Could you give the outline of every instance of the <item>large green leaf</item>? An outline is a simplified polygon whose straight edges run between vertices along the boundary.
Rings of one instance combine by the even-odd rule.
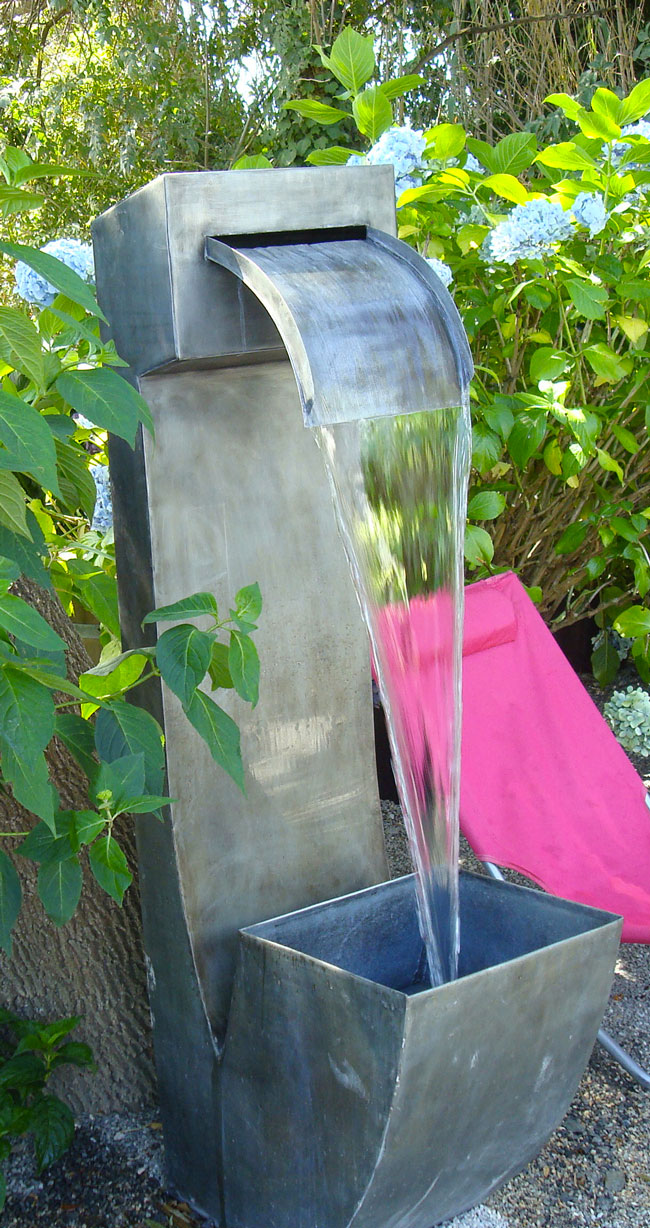
[[[408,92],[419,87],[425,83],[425,79],[419,74],[407,74],[396,78],[392,78],[380,84],[379,89],[391,100],[402,97]]]
[[[238,619],[250,625],[254,624],[260,616],[262,609],[262,596],[259,584],[256,582],[237,591],[235,599],[235,611]]]
[[[6,853],[0,849],[0,948],[10,955],[11,951],[11,932],[18,916],[20,911],[22,894],[20,880],[13,864]]]
[[[229,650],[228,646],[215,640],[212,646],[212,651],[211,658],[208,670],[213,689],[220,688],[230,689],[234,687],[228,664]]]
[[[507,447],[512,459],[518,467],[524,469],[532,455],[542,446],[546,432],[546,415],[541,413],[534,416],[527,413],[520,413],[516,419],[507,440]]]
[[[194,693],[190,703],[185,710],[189,720],[206,743],[214,760],[228,773],[243,792],[244,788],[243,766],[241,756],[239,729],[233,720],[203,692],[199,690]]]
[[[6,217],[18,213],[41,208],[45,201],[45,197],[41,194],[25,191],[13,185],[0,185],[0,217]]]
[[[528,199],[528,192],[516,177],[508,173],[499,173],[486,177],[480,186],[489,189],[495,194],[516,204],[525,204]]]
[[[563,142],[548,147],[537,154],[534,160],[545,166],[555,169],[579,170],[592,169],[596,164],[595,159],[583,149],[573,142]]]
[[[289,101],[283,104],[284,109],[293,110],[304,117],[315,121],[327,126],[331,125],[349,117],[349,113],[320,102],[316,100],[305,99]]]
[[[41,529],[32,511],[27,508],[26,515],[26,526],[32,540],[14,532],[0,523],[0,555],[14,561],[19,566],[21,573],[36,581],[51,592],[52,584],[49,572],[44,563],[47,557],[47,549]]]
[[[619,125],[624,122],[622,118],[624,106],[624,103],[611,90],[601,87],[596,90],[591,100],[591,105],[592,111],[601,116],[607,117],[617,125]]]
[[[0,627],[25,643],[36,648],[58,652],[66,648],[62,639],[36,610],[20,597],[8,593],[0,597]]]
[[[42,346],[40,336],[34,324],[24,312],[13,308],[0,307],[0,358],[27,377],[40,389],[44,382],[45,375]]]
[[[134,651],[122,655],[113,662],[106,663],[107,666],[113,664],[113,669],[101,667],[86,672],[79,677],[79,685],[88,694],[101,698],[120,695],[131,687],[140,677],[149,659],[146,655]]]
[[[515,176],[521,173],[531,165],[535,157],[537,146],[534,134],[525,132],[510,133],[500,140],[493,148],[490,169],[496,174],[508,174]]]
[[[180,624],[169,629],[158,639],[156,647],[156,661],[163,679],[184,705],[190,702],[193,693],[205,676],[211,659],[212,637],[190,624]]]
[[[142,754],[144,758],[145,775],[144,788],[149,793],[158,794],[162,791],[165,762],[161,728],[150,713],[123,700],[115,704],[109,709],[102,709],[97,715],[95,723],[95,742],[98,755],[106,762],[111,762],[128,754]]]
[[[377,86],[372,86],[367,88],[353,100],[353,116],[359,129],[372,143],[376,142],[380,135],[392,125],[393,115],[391,104],[385,93]]]
[[[123,377],[108,367],[100,367],[95,369],[70,371],[58,377],[56,386],[63,398],[78,412],[94,424],[124,439],[134,448],[139,423],[143,423],[153,436],[154,432],[152,416],[146,401]]]
[[[469,502],[467,512],[469,518],[479,520],[494,519],[498,517],[505,508],[506,500],[504,495],[496,491],[486,490],[477,492]]]
[[[464,556],[469,563],[475,566],[489,564],[493,558],[494,548],[492,541],[487,531],[478,526],[467,524],[465,529]]]
[[[198,592],[188,597],[180,600],[172,604],[160,607],[147,614],[142,621],[142,625],[163,621],[171,621],[183,618],[197,617],[206,614],[211,615],[216,618],[218,614],[218,609],[216,601],[213,595],[207,592]]]
[[[567,526],[556,543],[555,548],[556,554],[567,555],[572,553],[581,546],[585,539],[589,530],[590,526],[587,521],[575,521]]]
[[[353,94],[357,94],[372,76],[375,69],[374,40],[373,34],[361,35],[350,26],[346,26],[334,42],[327,62],[334,76]]]
[[[55,444],[61,498],[67,510],[73,512],[81,509],[88,520],[92,519],[96,498],[96,489],[93,477],[88,468],[88,455],[76,444],[71,444],[57,438]]]
[[[15,667],[0,668],[0,741],[7,744],[17,757],[32,761],[48,744],[54,731],[54,703],[51,693],[47,688]]]
[[[75,595],[81,604],[91,613],[118,639],[120,634],[120,627],[116,583],[115,579],[102,570],[92,569],[82,560],[70,560],[68,565],[74,580]]]
[[[81,894],[83,877],[81,867],[76,856],[72,856],[65,859],[49,859],[41,864],[38,875],[38,893],[46,913],[57,926],[65,925],[75,912]]]
[[[496,463],[501,456],[502,448],[502,442],[498,435],[484,423],[478,422],[472,428],[472,465],[482,474],[488,472]]]
[[[636,84],[626,99],[623,100],[619,121],[621,125],[628,125],[645,116],[650,109],[650,78],[646,78]]]
[[[615,680],[620,667],[621,659],[609,636],[605,634],[603,640],[591,654],[591,665],[594,676],[601,687],[605,687]]]
[[[333,146],[325,149],[318,149],[313,151],[307,155],[307,162],[314,166],[331,165],[345,165],[353,153],[358,155],[359,151],[347,149],[339,146]]]
[[[607,141],[615,140],[621,136],[620,126],[607,114],[590,111],[581,107],[577,115],[577,121],[583,134],[588,138],[601,139]]]
[[[18,534],[29,539],[30,535],[26,518],[25,493],[22,487],[12,472],[0,470],[0,525],[7,529],[13,534]]]
[[[41,821],[33,828],[19,846],[17,850],[20,855],[28,858],[39,864],[43,864],[53,861],[64,860],[70,858],[72,850],[67,834],[63,835],[59,833],[56,823],[53,828]]]
[[[41,1096],[30,1110],[29,1127],[32,1134],[39,1173],[46,1167],[61,1157],[68,1149],[74,1136],[74,1118],[68,1106],[54,1096]]]
[[[139,753],[127,755],[109,762],[102,762],[91,790],[91,799],[96,803],[101,793],[108,790],[112,795],[111,810],[123,809],[131,797],[138,797],[144,792],[145,782],[145,774],[144,753]]]
[[[626,361],[604,342],[599,342],[585,348],[583,352],[588,363],[599,377],[607,383],[615,383],[622,379],[627,373]]]
[[[34,407],[20,398],[0,390],[0,439],[8,451],[0,453],[0,468],[30,474],[47,490],[60,495],[57,476],[55,442],[47,421]]]
[[[606,287],[578,278],[571,278],[566,281],[565,285],[574,306],[579,314],[587,319],[596,320],[605,318],[605,308],[608,298]]]
[[[98,883],[117,903],[121,905],[126,891],[132,880],[132,875],[128,868],[124,853],[113,837],[102,837],[91,846],[89,856],[90,867]]]
[[[230,634],[228,661],[229,672],[236,690],[239,695],[255,707],[258,701],[259,692],[260,663],[256,647],[249,635],[233,630]]]
[[[56,799],[55,791],[49,779],[48,765],[45,756],[41,753],[30,759],[16,756],[9,745],[5,745],[2,749],[1,763],[3,777],[10,783],[15,799],[29,811],[39,816],[51,831],[55,830],[54,810]]]
[[[100,310],[93,294],[86,282],[75,272],[53,256],[27,245],[4,242],[0,242],[0,250],[14,259],[23,261],[57,290],[92,314],[106,320]]]
[[[88,777],[92,781],[96,775],[99,766],[94,756],[95,745],[93,728],[91,724],[76,714],[58,712],[55,718],[55,733],[59,737],[73,757]]]
[[[614,628],[621,636],[633,638],[650,634],[650,609],[640,605],[633,605],[618,615],[614,622]]]

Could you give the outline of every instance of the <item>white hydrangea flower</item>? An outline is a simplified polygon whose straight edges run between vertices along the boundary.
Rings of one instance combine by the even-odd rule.
[[[77,240],[63,238],[50,241],[39,250],[57,258],[88,282],[94,281],[94,265],[92,247]],[[18,261],[14,273],[18,293],[24,299],[41,308],[50,306],[58,293],[57,289],[24,262]]]
[[[621,131],[622,137],[625,137],[638,135],[650,140],[650,123],[646,120],[640,120],[634,124],[625,126]]]
[[[578,224],[589,229],[590,237],[594,237],[602,231],[606,225],[608,216],[602,195],[598,193],[581,192],[575,199],[572,209],[573,216]]]
[[[445,287],[449,287],[453,281],[453,274],[451,268],[443,261],[435,257],[427,257],[426,260],[434,272],[442,282]]]
[[[564,211],[559,203],[540,198],[516,206],[507,216],[487,237],[482,249],[483,257],[489,262],[513,264],[519,259],[537,259],[551,252],[554,245],[571,237],[574,227],[569,214]]]
[[[628,686],[625,691],[616,690],[603,708],[603,713],[617,739],[624,749],[631,753],[650,756],[650,696],[643,688]]]
[[[396,194],[398,198],[406,189],[420,186],[422,173],[427,168],[421,159],[426,145],[426,140],[421,131],[413,129],[409,125],[388,128],[378,139],[365,156],[351,155],[347,165],[356,165],[364,163],[372,165],[388,164],[394,166]]]
[[[463,169],[470,173],[485,174],[485,169],[476,157],[470,152],[468,152],[465,161]]]

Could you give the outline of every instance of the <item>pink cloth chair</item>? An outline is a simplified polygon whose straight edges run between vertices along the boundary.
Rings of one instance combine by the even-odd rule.
[[[624,915],[623,941],[650,943],[650,814],[644,785],[515,575],[506,573],[467,586],[465,593],[461,807],[461,829],[477,856],[498,877],[497,865],[519,871],[551,893]],[[650,1077],[603,1032],[599,1035],[606,1047],[644,1087],[650,1087]]]

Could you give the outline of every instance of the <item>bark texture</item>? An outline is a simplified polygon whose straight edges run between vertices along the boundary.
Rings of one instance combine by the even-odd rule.
[[[121,909],[100,889],[84,864],[84,885],[78,911],[67,925],[58,929],[45,914],[36,892],[37,867],[28,860],[15,855],[15,863],[22,880],[24,897],[22,911],[14,933],[11,959],[0,952],[0,1003],[23,1016],[48,1019],[77,1015],[82,1019],[72,1038],[85,1041],[93,1048],[98,1072],[61,1071],[56,1091],[63,1094],[74,1111],[107,1112],[141,1109],[153,1106],[156,1097],[137,877],[127,892]],[[82,643],[58,601],[33,582],[22,578],[12,589],[32,604],[65,640],[69,677],[74,681],[91,664]],[[86,778],[65,747],[55,738],[47,753],[51,779],[58,790],[63,808],[87,808]],[[0,797],[0,830],[25,831],[34,825],[36,819],[4,793]],[[131,820],[125,816],[118,836],[132,871],[136,875],[135,839]],[[2,841],[8,852],[11,841]]]

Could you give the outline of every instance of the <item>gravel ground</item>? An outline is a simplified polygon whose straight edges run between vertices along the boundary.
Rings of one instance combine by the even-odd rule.
[[[491,1197],[486,1204],[452,1221],[447,1228],[634,1228],[650,1228],[650,1092],[643,1092],[597,1044],[566,1119],[537,1158],[518,1176]],[[201,1228],[189,1208],[165,1193],[162,1133],[154,1112],[151,1118],[119,1116],[80,1118],[73,1145],[64,1158],[37,1178],[29,1146],[21,1147],[10,1161],[8,1197],[0,1228]],[[627,944],[622,948],[604,1026],[646,1067],[650,1069],[650,947]],[[384,831],[392,875],[409,872],[410,860],[399,806],[383,801]],[[469,870],[479,869],[468,845],[462,841],[461,864]],[[650,760],[637,760],[636,766],[650,784]]]

